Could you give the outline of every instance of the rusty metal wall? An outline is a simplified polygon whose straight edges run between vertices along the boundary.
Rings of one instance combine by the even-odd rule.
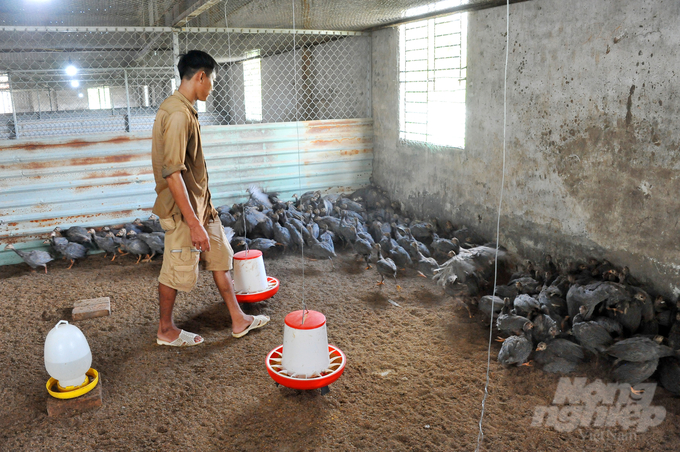
[[[155,198],[154,184],[150,158],[150,132],[135,132],[122,135],[100,135],[80,138],[65,137],[36,140],[0,140],[0,250],[8,243],[18,243],[17,249],[31,249],[42,246],[41,241],[56,227],[113,225],[148,217]],[[267,191],[278,191],[285,200],[294,194],[310,190],[346,192],[367,184],[372,172],[373,150],[373,119],[350,119],[300,122],[260,124],[229,126],[210,126],[202,128],[202,137],[210,178],[210,186],[215,206],[232,203],[245,199],[245,188],[252,183],[258,183]],[[0,265],[21,262],[16,254],[10,251],[0,251]]]

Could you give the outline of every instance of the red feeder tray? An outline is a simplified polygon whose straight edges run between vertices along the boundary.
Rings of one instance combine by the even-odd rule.
[[[274,349],[267,355],[266,362],[267,371],[274,381],[283,386],[294,389],[305,390],[311,390],[325,387],[334,382],[340,377],[344,370],[346,363],[346,356],[341,350],[329,344],[328,346],[331,363],[328,368],[332,370],[329,374],[324,372],[319,376],[307,378],[303,377],[291,377],[281,373],[280,361],[282,356],[283,344]]]
[[[277,293],[279,289],[280,283],[276,278],[272,277],[267,277],[268,284],[266,289],[264,291],[252,293],[235,293],[236,298],[239,303],[250,303],[259,302],[267,299],[271,297]]]

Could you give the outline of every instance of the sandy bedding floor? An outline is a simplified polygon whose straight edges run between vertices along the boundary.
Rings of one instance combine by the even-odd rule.
[[[230,336],[230,319],[208,272],[202,272],[198,286],[189,294],[180,294],[174,311],[177,325],[206,337],[205,345],[183,349],[155,346],[157,322],[156,280],[161,261],[137,265],[126,257],[109,262],[100,253],[67,270],[65,261],[53,262],[48,273],[31,273],[26,265],[0,267],[0,393],[0,451],[39,450],[287,451],[408,450],[436,451],[475,450],[485,375],[488,330],[478,313],[472,318],[438,287],[410,271],[400,275],[401,293],[390,282],[381,290],[376,287],[377,271],[367,271],[349,254],[339,255],[333,271],[329,262],[307,261],[305,268],[305,298],[309,308],[323,312],[328,320],[329,342],[341,348],[348,356],[348,367],[326,396],[274,386],[263,365],[268,352],[283,342],[283,320],[286,314],[301,307],[302,271],[300,255],[266,259],[267,272],[283,282],[278,295],[266,302],[244,306],[248,313],[265,313],[273,319],[269,326],[236,340]],[[666,407],[666,419],[659,426],[635,435],[620,429],[579,429],[565,434],[546,427],[530,427],[535,406],[552,404],[559,377],[531,367],[504,369],[495,361],[500,345],[492,343],[491,381],[484,425],[485,437],[483,451],[680,450],[680,399],[658,387],[652,404]],[[102,373],[104,402],[100,409],[67,418],[47,417],[43,347],[46,334],[61,319],[69,320],[74,301],[103,296],[111,297],[112,316],[75,322],[88,338],[93,355],[93,367]],[[589,364],[578,370],[590,380],[607,377]],[[402,306],[396,307],[387,302],[388,297]]]

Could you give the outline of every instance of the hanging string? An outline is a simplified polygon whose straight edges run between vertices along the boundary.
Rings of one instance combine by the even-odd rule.
[[[293,35],[293,57],[294,75],[295,121],[296,125],[298,172],[298,183],[300,196],[302,195],[301,176],[300,143],[298,107],[298,85],[296,53],[296,35],[295,12],[295,0],[292,0],[292,13]],[[302,228],[305,224],[301,224],[301,228],[300,232],[302,239],[301,251],[302,269],[302,301],[303,311],[302,324],[304,324],[305,314],[307,311],[305,296],[305,273],[304,250],[304,235],[302,232]]]
[[[495,298],[497,285],[498,269],[498,260],[500,229],[500,221],[504,190],[505,171],[506,161],[506,134],[507,112],[507,77],[509,46],[509,0],[506,0],[506,50],[505,61],[504,84],[504,100],[503,123],[503,142],[502,165],[502,174],[500,195],[498,209],[496,232],[496,245],[494,269],[494,280],[493,295]],[[481,443],[484,437],[483,430],[483,420],[485,412],[485,404],[488,394],[491,348],[494,319],[494,298],[492,298],[491,316],[491,320],[489,328],[489,338],[487,354],[487,360],[486,379],[479,423],[479,430],[475,452],[479,452]]]
[[[231,65],[231,54],[230,33],[228,29],[228,19],[227,10],[228,0],[225,0],[224,8],[225,28],[227,28],[228,55],[228,64]],[[247,208],[244,202],[242,216],[243,216],[244,230],[244,241],[245,245],[246,257],[248,255],[249,249],[247,238],[247,234],[246,211]]]

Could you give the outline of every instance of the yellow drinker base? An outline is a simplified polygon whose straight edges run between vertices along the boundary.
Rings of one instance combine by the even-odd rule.
[[[99,379],[99,374],[95,369],[91,368],[86,372],[86,376],[91,377],[91,379],[86,378],[86,380],[80,386],[72,386],[64,388],[59,385],[57,380],[53,378],[49,379],[46,385],[47,390],[50,395],[58,399],[72,399],[83,395],[89,392],[97,386]],[[56,386],[57,391],[52,390]]]

